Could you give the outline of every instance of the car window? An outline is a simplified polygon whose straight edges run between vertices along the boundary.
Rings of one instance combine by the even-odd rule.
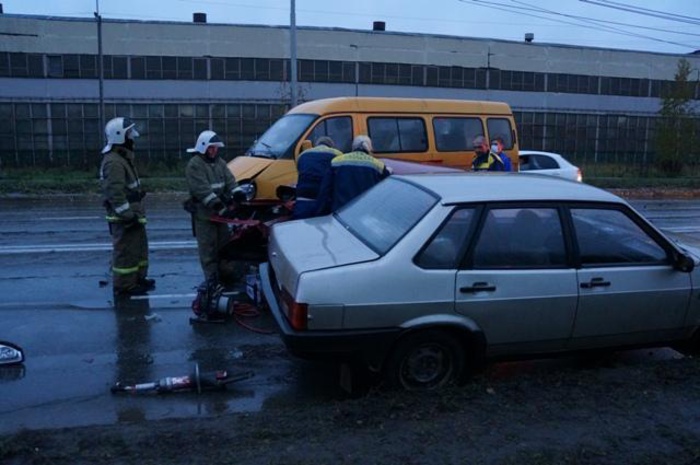
[[[554,158],[544,155],[530,155],[530,169],[559,169],[560,167],[558,163]]]
[[[512,137],[513,133],[510,121],[505,118],[488,118],[487,123],[488,133],[491,140],[497,137],[502,137],[504,144],[504,149],[508,150],[513,148],[514,142]]]
[[[308,137],[314,144],[319,137],[326,136],[330,137],[334,142],[336,148],[345,153],[350,151],[353,135],[352,120],[350,116],[341,116],[324,119],[316,125]]]
[[[490,210],[487,214],[482,228],[474,248],[472,261],[475,268],[502,268],[506,269],[521,268],[560,268],[566,265],[566,252],[563,232],[557,208],[500,208]]]
[[[371,117],[367,120],[369,136],[371,138],[373,147],[375,153],[408,152],[423,152],[427,150],[427,136],[424,121],[420,118]]]
[[[461,257],[460,252],[466,243],[467,235],[472,228],[472,224],[475,216],[473,208],[456,210],[444,224],[440,230],[417,257],[416,262],[417,265],[424,268],[441,269],[456,269]]]
[[[376,252],[383,255],[389,250],[434,206],[438,199],[435,195],[414,185],[396,178],[389,177],[335,213],[336,218],[351,232]]]
[[[668,262],[666,251],[650,236],[628,216],[623,211],[612,209],[590,208],[576,208],[571,211],[582,266],[619,265],[664,264]]]
[[[472,140],[479,135],[484,135],[483,125],[481,119],[477,118],[436,117],[435,117],[433,120],[433,126],[437,150],[445,152],[456,151],[468,151],[473,150]]]

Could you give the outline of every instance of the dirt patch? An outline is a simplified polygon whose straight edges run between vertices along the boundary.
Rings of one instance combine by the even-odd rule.
[[[589,365],[572,358],[544,368],[516,374],[507,373],[523,364],[496,364],[464,386],[424,393],[373,391],[358,399],[312,401],[270,406],[255,414],[232,414],[215,418],[159,421],[137,424],[20,432],[0,439],[0,462],[8,464],[226,464],[452,464],[473,463],[498,464],[700,464],[700,360],[695,358],[627,363],[613,359]]]

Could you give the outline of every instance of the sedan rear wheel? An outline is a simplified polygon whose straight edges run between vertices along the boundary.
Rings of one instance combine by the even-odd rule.
[[[460,381],[465,369],[465,356],[463,347],[454,336],[444,331],[434,330],[428,330],[409,335],[400,341],[393,354],[387,367],[386,376],[391,385],[410,390],[431,389],[438,388],[450,383]]]

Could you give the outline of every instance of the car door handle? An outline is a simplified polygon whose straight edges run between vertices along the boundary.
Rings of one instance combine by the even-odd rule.
[[[612,284],[610,282],[598,277],[599,278],[593,278],[588,282],[584,282],[580,284],[580,287],[584,289],[589,289],[595,287],[608,287]]]
[[[473,286],[469,287],[460,287],[460,293],[464,293],[489,292],[496,291],[496,285],[491,285],[485,282],[476,282]]]

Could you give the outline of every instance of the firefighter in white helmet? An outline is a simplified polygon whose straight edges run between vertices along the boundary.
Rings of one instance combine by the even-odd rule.
[[[147,278],[148,266],[148,245],[145,225],[146,221],[143,199],[145,195],[135,166],[134,141],[139,135],[133,122],[129,118],[118,117],[109,121],[104,128],[107,142],[102,151],[103,157],[100,169],[100,177],[107,217],[113,244],[112,267],[114,293],[118,295],[127,295],[142,294],[155,288],[155,280]]]
[[[186,177],[190,198],[186,203],[188,211],[193,214],[193,230],[196,237],[201,266],[204,274],[205,280],[218,279],[220,274],[219,250],[227,241],[229,237],[229,230],[225,223],[212,221],[212,217],[229,215],[234,205],[234,191],[237,186],[236,180],[228,168],[225,161],[218,156],[218,149],[224,147],[222,140],[214,131],[206,130],[199,135],[195,147],[187,149],[187,153],[194,153],[186,167]]]

